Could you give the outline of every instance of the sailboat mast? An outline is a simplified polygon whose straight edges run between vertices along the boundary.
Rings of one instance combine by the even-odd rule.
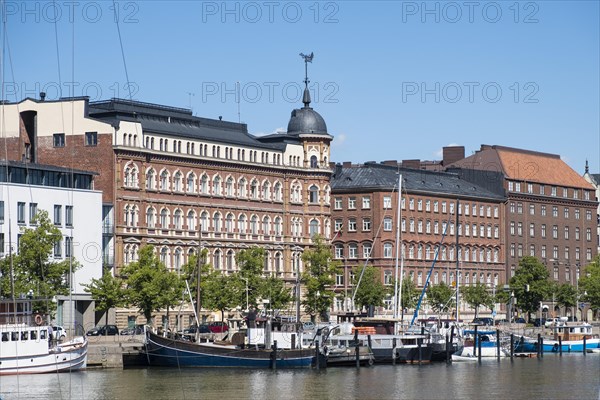
[[[460,261],[459,252],[459,232],[460,234],[459,225],[459,205],[460,203],[458,197],[456,201],[455,212],[455,216],[456,220],[455,223],[456,231],[455,240],[456,270],[455,278],[456,286],[456,302],[455,300],[456,308],[456,321],[458,324],[459,318],[459,265]]]
[[[402,174],[398,173],[398,178],[397,206],[397,218],[396,241],[396,252],[395,269],[394,304],[394,317],[396,320],[399,316],[399,307],[401,307],[401,298],[402,288],[400,283],[401,277],[399,274],[399,259],[401,243],[400,241],[401,213],[401,192]]]

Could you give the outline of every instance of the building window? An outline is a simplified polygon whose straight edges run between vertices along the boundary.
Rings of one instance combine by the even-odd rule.
[[[25,203],[23,202],[18,202],[17,205],[17,223],[21,224],[25,224]]]
[[[363,197],[362,200],[362,209],[370,209],[370,197]]]
[[[370,258],[371,253],[372,249],[372,245],[370,243],[366,243],[364,244],[363,245],[363,258],[366,259]]]
[[[65,257],[68,258],[72,257],[73,253],[73,239],[74,238],[66,236],[68,237],[65,237]]]
[[[62,224],[62,206],[60,205],[54,205],[54,225],[59,226],[63,225]]]
[[[369,218],[365,218],[364,220],[363,218],[362,230],[365,231],[370,231],[371,229],[371,220]]]
[[[334,254],[336,259],[342,259],[344,256],[343,251],[344,249],[342,244],[336,244],[334,248],[335,250]]]
[[[535,235],[535,225],[534,223],[530,223],[529,228],[529,235],[530,237],[534,237]]]
[[[553,246],[553,259],[558,259],[559,255],[559,251],[558,246]]]
[[[3,224],[4,222],[4,201],[0,201],[0,224]]]
[[[592,219],[592,211],[590,210],[586,210],[586,220],[591,221]]]
[[[557,225],[553,225],[552,231],[552,235],[553,239],[558,239],[558,227]]]
[[[319,199],[318,198],[318,188],[316,185],[312,185],[309,189],[309,202],[312,203],[318,203]]]
[[[533,192],[533,184],[529,183],[527,185],[527,192],[530,194],[534,193]]]
[[[336,286],[344,286],[344,275],[342,274],[336,274]]]
[[[358,247],[356,243],[352,243],[348,245],[349,253],[349,258],[352,259],[356,259],[358,256]]]
[[[426,200],[425,205],[425,210],[426,212],[430,212],[431,210],[431,202],[430,200]]]
[[[423,202],[420,198],[417,202],[417,209],[418,211],[422,211],[423,209]]]
[[[383,208],[386,209],[391,209],[392,205],[392,203],[391,196],[384,196],[383,199]]]
[[[523,236],[523,231],[522,222],[518,222],[517,225],[517,235],[519,236]],[[479,235],[482,236],[484,235]]]
[[[541,205],[540,207],[541,213],[540,211],[541,215],[542,216],[546,216],[546,205]]]
[[[65,134],[63,133],[57,133],[53,134],[53,146],[56,147],[64,147],[65,145]]]
[[[515,204],[514,202],[510,202],[510,206],[509,204],[510,209],[510,213],[513,213],[514,215],[515,211]]]
[[[348,209],[356,209],[356,198],[354,197],[349,197],[348,200]]]
[[[390,243],[384,243],[383,248],[383,254],[384,258],[392,258],[392,244]]]
[[[66,227],[72,227],[73,225],[73,206],[65,206],[65,223]]]
[[[383,227],[384,231],[392,231],[392,218],[390,217],[385,217],[383,223]]]
[[[85,146],[97,146],[97,132],[86,132],[85,135]]]
[[[342,198],[337,197],[335,198],[334,199],[334,209],[337,210],[341,210],[342,208]]]
[[[580,229],[579,227],[575,227],[575,240],[580,240]]]
[[[36,203],[30,203],[29,208],[29,222],[30,224],[34,224],[35,223],[34,220],[37,214],[38,208],[38,204]]]
[[[531,215],[535,215],[535,206],[534,204],[530,204],[529,209],[529,214]]]
[[[393,277],[392,270],[385,270],[384,273],[384,285],[388,285],[388,286],[393,284]]]
[[[357,227],[356,226],[356,219],[352,218],[348,220],[348,230],[352,232],[355,231],[356,231]]]
[[[542,259],[545,259],[546,257],[546,245],[542,245],[541,248],[541,255]]]
[[[55,258],[59,258],[62,257],[62,240],[58,240],[54,245],[54,249],[53,253]]]
[[[558,218],[558,207],[554,206],[552,208],[552,215],[554,218]]]
[[[588,242],[591,241],[591,228],[586,228],[586,239]]]
[[[567,226],[565,227],[564,228],[564,239],[567,240],[569,239],[569,227]]]

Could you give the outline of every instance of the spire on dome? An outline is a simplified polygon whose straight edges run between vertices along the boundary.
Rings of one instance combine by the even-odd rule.
[[[314,54],[312,51],[309,56],[302,53],[300,53],[300,56],[304,59],[305,65],[305,81],[304,79],[305,87],[303,97],[304,108],[310,108],[309,106],[311,101],[308,86],[309,81],[307,71],[307,66],[310,61],[311,64],[314,56]]]

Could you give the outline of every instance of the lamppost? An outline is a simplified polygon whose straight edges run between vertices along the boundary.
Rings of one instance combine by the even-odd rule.
[[[249,310],[249,293],[248,278],[245,278],[240,276],[241,279],[245,281],[246,303],[246,307],[245,311],[248,312]]]
[[[299,323],[300,321],[300,274],[300,252],[302,251],[302,247],[296,246],[291,249],[294,253],[292,258],[294,265],[293,267],[296,274],[295,292],[296,302],[296,322]]]

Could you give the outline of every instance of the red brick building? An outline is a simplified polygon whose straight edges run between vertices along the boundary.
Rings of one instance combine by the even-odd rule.
[[[597,250],[596,210],[598,205],[594,193],[594,187],[572,169],[557,155],[501,146],[482,145],[480,150],[474,154],[454,163],[451,167],[460,167],[456,171],[463,178],[480,184],[493,191],[505,190],[507,194],[507,201],[504,208],[505,255],[508,279],[513,275],[520,258],[526,255],[535,256],[547,266],[551,278],[559,282],[568,282],[576,287],[581,267],[591,261]]]
[[[337,164],[332,181],[332,217],[335,232],[339,232],[333,239],[334,257],[343,262],[344,272],[337,279],[336,286],[339,291],[347,294],[345,303],[337,303],[335,311],[352,309],[348,299],[352,297],[351,273],[366,264],[380,268],[381,282],[387,285],[393,285],[396,261],[396,229],[398,225],[397,204],[398,171],[402,175],[401,237],[405,276],[410,276],[418,287],[423,287],[428,272],[432,265],[436,249],[446,230],[446,235],[440,248],[437,263],[431,276],[432,284],[443,282],[451,284],[456,282],[456,261],[459,260],[459,285],[467,285],[477,282],[487,283],[492,290],[505,282],[503,208],[504,196],[459,178],[456,174],[404,168],[397,168],[397,162],[393,161],[388,165],[369,163],[363,165]],[[456,207],[458,199],[458,226],[456,222]],[[458,255],[456,243],[458,237]]]

